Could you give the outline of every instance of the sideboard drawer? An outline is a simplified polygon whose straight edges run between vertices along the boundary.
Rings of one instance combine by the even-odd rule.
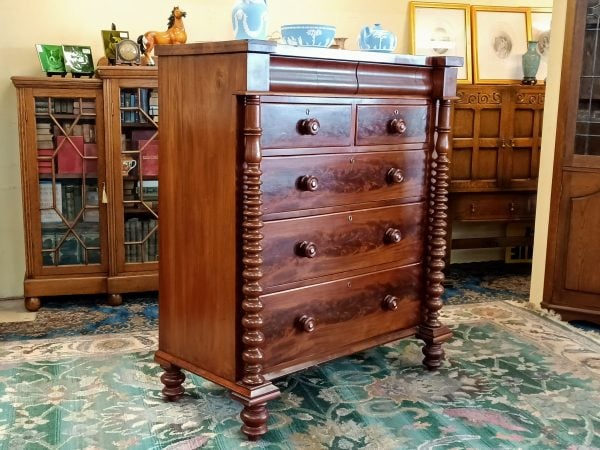
[[[471,220],[475,221],[480,220],[532,220],[535,216],[536,193],[465,193],[463,194],[452,194],[450,200],[451,219],[467,221]]]
[[[427,138],[428,105],[403,106],[385,105],[357,105],[357,122],[356,145],[400,144],[426,142]]]
[[[349,345],[379,335],[416,326],[420,318],[419,311],[423,272],[422,266],[418,264],[361,276],[348,278],[309,287],[263,296],[263,332],[265,336],[264,359],[267,370],[282,363],[295,362],[323,357],[344,345]]]
[[[352,142],[351,124],[352,110],[352,105],[316,104],[299,104],[265,103],[261,105],[261,126],[262,130],[261,143],[261,148],[279,148],[341,146],[350,146]]]
[[[396,262],[401,265],[422,261],[424,251],[423,238],[425,231],[425,203],[413,203],[404,205],[351,211],[340,213],[265,222],[262,232],[265,237],[262,242],[263,248],[263,277],[260,283],[265,287],[269,287],[386,263]]]
[[[288,211],[402,198],[423,198],[425,189],[426,152],[422,150],[408,151],[382,152],[347,154],[300,156],[276,157],[263,158],[261,165],[262,172],[263,213]]]

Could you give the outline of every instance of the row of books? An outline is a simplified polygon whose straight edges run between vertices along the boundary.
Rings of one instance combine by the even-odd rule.
[[[132,263],[137,262],[149,262],[158,260],[158,242],[159,237],[158,232],[158,222],[155,218],[146,219],[135,217],[126,220],[125,225],[125,250],[126,262]]]
[[[47,97],[49,98],[35,97],[35,114],[47,114],[51,113],[58,114],[72,114],[76,115],[83,114],[96,114],[96,105],[95,100],[86,98],[79,98],[75,99],[69,98],[65,98]]]
[[[121,121],[125,123],[146,123],[150,120],[158,122],[158,91],[154,89],[143,88],[137,89],[124,89],[120,91]]]
[[[100,243],[99,231],[98,227],[91,224],[80,223],[75,228],[69,229],[65,224],[45,224],[42,228],[42,265],[49,266],[83,264],[97,264],[101,262]]]
[[[158,167],[159,149],[158,130],[154,128],[152,129],[137,129],[121,135],[121,145],[125,152],[136,160],[136,165],[129,175],[158,176]]]
[[[55,223],[64,224],[65,219],[69,224],[77,219],[78,223],[83,222],[92,223],[97,230],[99,219],[99,207],[98,189],[97,185],[72,182],[68,183],[62,182],[40,181],[39,185],[40,191],[40,206],[41,220],[42,224],[48,224]]]

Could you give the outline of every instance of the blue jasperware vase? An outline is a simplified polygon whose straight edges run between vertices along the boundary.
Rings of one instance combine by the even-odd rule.
[[[359,37],[359,48],[362,50],[382,52],[391,52],[395,50],[397,43],[397,38],[395,34],[382,28],[380,24],[375,24],[372,26],[366,26],[362,28]]]
[[[238,0],[232,10],[232,22],[234,34],[236,39],[265,39],[267,35],[267,9],[266,0]]]

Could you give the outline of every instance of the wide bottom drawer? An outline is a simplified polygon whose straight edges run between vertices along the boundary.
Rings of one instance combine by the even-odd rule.
[[[319,361],[327,359],[328,354],[339,354],[338,349],[373,337],[416,326],[420,321],[420,308],[423,289],[423,269],[421,264],[407,266],[369,274],[263,296],[263,332],[265,337],[264,354],[264,365],[266,373],[271,368],[297,364],[312,360]]]

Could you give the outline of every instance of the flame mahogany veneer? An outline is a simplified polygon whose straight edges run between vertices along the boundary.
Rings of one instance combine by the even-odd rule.
[[[267,432],[267,402],[280,394],[273,378],[399,338],[416,335],[424,341],[425,367],[435,371],[443,358],[442,345],[452,334],[439,320],[445,252],[451,99],[456,95],[456,67],[461,64],[460,58],[407,56],[326,49],[295,48],[262,41],[235,41],[160,47],[159,90],[161,97],[160,179],[161,233],[159,349],[154,359],[165,369],[163,394],[169,401],[182,397],[183,368],[224,386],[242,403],[242,431],[252,440]]]

